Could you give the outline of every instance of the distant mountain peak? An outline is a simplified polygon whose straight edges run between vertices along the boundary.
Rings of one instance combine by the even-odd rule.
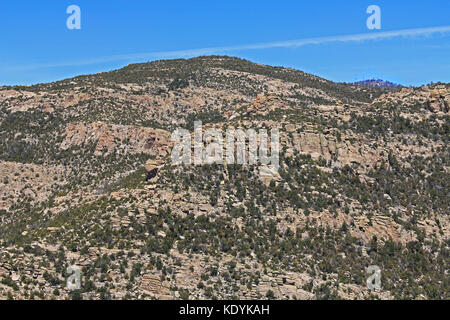
[[[387,88],[394,88],[400,85],[391,82],[379,79],[370,79],[368,80],[359,81],[352,83],[358,86],[370,87]]]

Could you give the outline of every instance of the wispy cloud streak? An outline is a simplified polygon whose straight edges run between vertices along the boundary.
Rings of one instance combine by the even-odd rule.
[[[215,47],[184,50],[168,51],[132,54],[115,55],[104,57],[75,61],[71,61],[55,63],[48,63],[19,66],[13,66],[7,67],[8,69],[23,70],[64,67],[91,65],[114,62],[147,60],[169,58],[181,58],[194,56],[251,50],[257,50],[275,48],[294,48],[309,45],[316,45],[340,42],[360,42],[374,40],[383,40],[401,37],[404,38],[422,36],[430,36],[434,34],[443,34],[450,33],[450,26],[443,26],[439,27],[407,29],[393,31],[388,31],[337,36],[310,38],[295,40],[231,46]]]

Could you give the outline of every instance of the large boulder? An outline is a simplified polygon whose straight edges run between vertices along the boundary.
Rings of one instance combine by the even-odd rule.
[[[159,169],[163,166],[164,162],[160,159],[149,159],[145,164],[145,166],[144,167],[147,173],[147,180],[149,180],[155,177],[156,177],[157,174]]]
[[[274,167],[270,166],[262,165],[259,169],[260,178],[263,183],[268,186],[272,180],[276,181],[277,182],[281,181],[281,177],[278,172]]]

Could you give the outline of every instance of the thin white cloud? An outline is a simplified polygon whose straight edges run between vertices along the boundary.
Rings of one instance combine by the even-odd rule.
[[[438,33],[443,34],[450,33],[450,26],[442,26],[440,27],[406,29],[394,31],[388,31],[336,36],[322,37],[285,41],[243,45],[204,48],[185,50],[167,51],[146,53],[117,55],[76,61],[71,61],[56,63],[48,63],[20,66],[15,66],[7,67],[8,69],[23,70],[64,67],[90,65],[123,61],[132,61],[156,59],[171,58],[179,58],[221,53],[242,51],[247,50],[256,50],[274,48],[294,48],[309,45],[315,45],[339,42],[360,42],[364,41],[390,39],[399,37],[404,38],[420,36],[430,36]]]

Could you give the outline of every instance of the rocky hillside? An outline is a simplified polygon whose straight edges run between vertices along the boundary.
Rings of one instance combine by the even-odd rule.
[[[449,289],[450,109],[450,85],[441,83],[415,88],[384,88],[335,83],[297,70],[260,65],[236,58],[213,56],[130,65],[119,70],[45,84],[0,88],[0,299],[53,299],[83,298],[88,299],[355,299],[450,299]],[[173,166],[169,158],[174,144],[170,136],[178,126],[193,132],[193,122],[201,119],[205,128],[280,128],[280,168],[277,172],[261,165],[231,165]],[[70,292],[66,288],[67,268],[70,264],[82,267],[82,289]],[[366,286],[368,265],[378,265],[382,271],[381,290],[371,292]]]

